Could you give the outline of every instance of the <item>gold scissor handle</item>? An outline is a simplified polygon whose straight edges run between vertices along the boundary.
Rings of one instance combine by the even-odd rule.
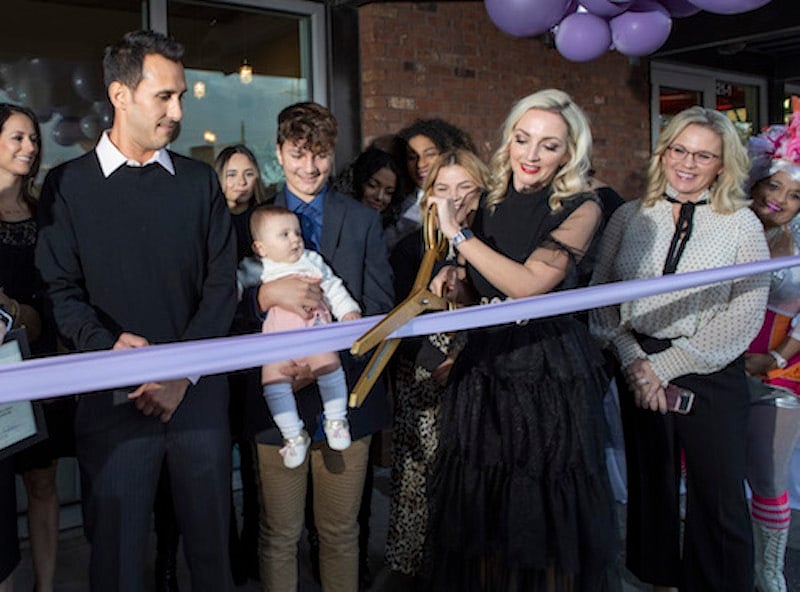
[[[425,252],[412,288],[411,294],[382,320],[354,342],[350,350],[353,355],[358,356],[378,345],[378,347],[350,395],[349,404],[353,408],[361,405],[396,350],[400,342],[400,338],[386,339],[394,331],[422,312],[428,310],[446,310],[450,304],[440,295],[434,294],[427,288],[435,262],[443,257],[447,253],[448,241],[436,226],[436,204],[431,204],[424,216],[422,230]]]
[[[397,329],[424,311],[429,310],[444,310],[447,306],[447,301],[425,289],[415,291],[377,324],[363,335],[354,341],[350,351],[355,356],[362,355],[384,340]]]
[[[442,258],[447,253],[448,241],[436,224],[437,218],[437,208],[436,204],[430,204],[423,219],[423,239],[426,252],[434,250],[437,254],[437,259]]]

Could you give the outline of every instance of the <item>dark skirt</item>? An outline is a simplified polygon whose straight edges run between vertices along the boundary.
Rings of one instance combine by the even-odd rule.
[[[562,581],[571,579],[574,591],[608,590],[617,552],[616,519],[604,462],[604,428],[602,400],[608,384],[603,359],[583,324],[569,316],[470,332],[467,346],[459,357],[439,414],[440,444],[435,465],[429,476],[430,516],[426,567],[432,589],[463,590],[543,590],[548,568]]]
[[[42,408],[47,431],[47,438],[28,447],[16,454],[16,469],[18,473],[23,473],[33,469],[43,469],[49,467],[55,459],[66,457],[75,456],[75,444],[74,425],[76,405],[76,400],[71,395],[55,399],[42,401]]]

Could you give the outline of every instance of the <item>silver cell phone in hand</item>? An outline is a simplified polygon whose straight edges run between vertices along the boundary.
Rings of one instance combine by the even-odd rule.
[[[685,415],[691,411],[695,397],[695,393],[687,389],[672,384],[668,384],[665,391],[667,406],[667,410]]]

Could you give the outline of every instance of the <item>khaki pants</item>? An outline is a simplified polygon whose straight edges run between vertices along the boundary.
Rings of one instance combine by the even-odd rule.
[[[297,546],[303,530],[308,471],[310,466],[313,481],[314,511],[320,543],[320,568],[323,591],[328,592],[356,592],[358,588],[358,538],[359,528],[357,520],[369,456],[371,435],[353,442],[347,450],[339,452],[331,450],[324,441],[313,444],[303,465],[295,469],[285,468],[277,446],[257,444],[258,476],[262,511],[260,515],[259,536],[260,571],[262,589],[266,592],[296,592],[298,585]]]

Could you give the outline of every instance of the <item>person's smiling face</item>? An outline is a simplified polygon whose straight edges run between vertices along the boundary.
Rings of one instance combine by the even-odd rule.
[[[480,187],[464,167],[454,164],[454,165],[440,167],[430,190],[434,196],[452,198],[456,213],[456,222],[463,225],[470,214],[477,209],[480,196]]]
[[[328,179],[332,166],[333,157],[332,152],[316,153],[305,147],[305,143],[287,140],[277,148],[277,157],[285,176],[287,188],[300,199],[309,203],[321,191]]]
[[[436,160],[440,156],[440,151],[434,142],[427,136],[420,134],[409,139],[408,144],[408,170],[409,174],[419,188],[423,186],[425,178]]]
[[[30,173],[40,148],[40,140],[36,134],[33,122],[23,113],[13,113],[5,121],[0,132],[0,170],[15,177],[24,177]]]
[[[560,114],[538,109],[529,109],[514,126],[509,151],[509,156],[514,188],[520,192],[531,192],[541,189],[551,182],[560,168],[569,160],[568,147],[568,126]]]
[[[767,228],[781,226],[787,223],[800,212],[800,182],[794,181],[787,172],[780,170],[755,185],[752,192],[752,209]]]
[[[722,139],[716,132],[709,128],[696,124],[690,124],[679,134],[665,151],[661,158],[667,182],[678,193],[677,198],[681,201],[696,201],[704,191],[711,186],[722,169]]]

